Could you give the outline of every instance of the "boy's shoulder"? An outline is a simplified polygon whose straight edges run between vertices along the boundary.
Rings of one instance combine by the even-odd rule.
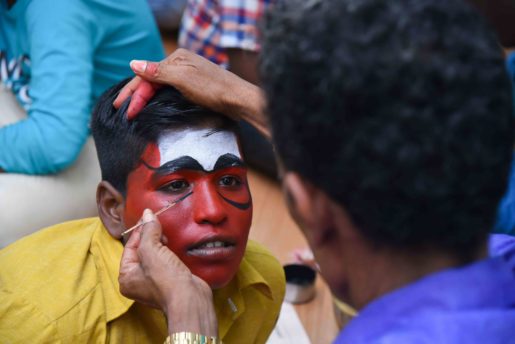
[[[284,270],[282,266],[275,256],[266,248],[263,245],[252,240],[249,240],[247,246],[244,257],[245,261],[262,276],[271,289],[272,293],[280,295],[284,294],[285,282]]]
[[[285,292],[285,280],[283,267],[275,257],[262,245],[253,241],[249,240],[236,277],[239,290],[232,295],[233,306],[227,312],[223,311],[223,306],[217,309],[219,317],[219,332],[224,342],[229,343],[249,342],[256,343],[264,343],[272,332],[279,315]],[[216,289],[214,294],[215,304],[219,301],[219,305],[227,305],[226,298],[220,298]],[[219,315],[221,314],[230,314],[230,317]],[[237,311],[236,316],[231,313]]]
[[[3,302],[30,304],[33,309],[37,309],[50,321],[64,314],[81,299],[92,293],[98,286],[97,269],[94,259],[91,255],[90,248],[93,237],[101,224],[98,217],[67,222],[43,229],[8,246],[0,251],[0,291],[5,298]]]
[[[34,268],[54,260],[68,260],[64,253],[68,250],[77,250],[78,246],[88,247],[92,237],[100,222],[98,218],[87,218],[62,223],[44,228],[30,235],[24,237],[0,250],[0,262],[5,264],[0,264],[0,272],[4,272],[15,265],[19,266],[24,263]]]

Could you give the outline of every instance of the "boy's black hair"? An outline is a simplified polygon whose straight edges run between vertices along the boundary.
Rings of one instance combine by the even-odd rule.
[[[113,107],[113,102],[123,87],[131,79],[126,79],[105,92],[100,98],[92,112],[91,129],[94,139],[101,168],[102,179],[110,183],[125,196],[126,182],[129,174],[138,164],[145,148],[149,143],[156,142],[161,134],[168,129],[202,125],[207,123],[220,128],[227,128],[234,131],[235,124],[224,116],[210,111],[189,102],[175,89],[171,87],[160,88],[157,92],[135,119],[129,121],[126,115],[129,103],[127,99],[118,110]]]
[[[346,209],[363,235],[374,244],[404,249],[427,247],[441,249],[467,259],[485,239],[493,224],[498,203],[506,188],[514,140],[514,125],[510,83],[505,70],[502,53],[495,36],[471,7],[459,0],[361,0],[281,1],[268,15],[265,22],[261,60],[261,74],[268,102],[268,110],[277,151],[287,169],[297,172],[323,190]]]

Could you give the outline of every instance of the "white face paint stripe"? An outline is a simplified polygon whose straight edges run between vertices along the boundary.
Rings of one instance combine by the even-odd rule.
[[[189,128],[185,129],[176,129],[167,131],[157,140],[161,158],[160,165],[161,166],[168,162],[184,156],[189,156],[198,161],[206,171],[212,171],[219,157],[228,153],[235,155],[241,159],[236,136],[233,132],[225,130],[218,131],[213,133],[213,129],[204,129]]]

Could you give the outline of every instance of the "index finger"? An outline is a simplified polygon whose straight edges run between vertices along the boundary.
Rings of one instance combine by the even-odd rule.
[[[157,218],[153,212],[149,209],[145,209],[142,219],[144,224],[141,227],[141,235],[139,248],[144,251],[148,251],[158,247],[162,246],[161,239],[161,226]]]
[[[131,98],[130,104],[127,110],[127,116],[129,120],[133,119],[146,105],[154,95],[161,85],[155,84],[145,80],[141,80],[137,87],[134,91]]]
[[[129,237],[129,238],[125,244],[125,248],[128,249],[137,249],[140,243],[141,239],[141,233],[142,229],[141,227],[137,227],[133,232]]]
[[[113,105],[115,108],[119,108],[125,100],[132,96],[132,95],[136,90],[142,81],[142,78],[138,76],[135,76],[132,80],[127,83],[122,89],[115,100],[114,99]]]
[[[139,245],[140,241],[141,229],[137,228],[131,235],[129,239],[124,246],[124,247],[120,263],[120,272],[122,273],[125,267],[129,267],[131,264],[139,261],[137,253],[137,249]]]

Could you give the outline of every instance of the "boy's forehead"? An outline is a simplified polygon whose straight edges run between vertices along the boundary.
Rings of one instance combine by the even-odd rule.
[[[199,127],[201,128],[184,128],[167,130],[160,136],[157,143],[160,155],[160,167],[168,162],[183,157],[190,157],[196,160],[207,171],[212,171],[219,157],[227,154],[231,154],[241,159],[241,156],[236,135],[234,132],[226,129],[210,128]]]

